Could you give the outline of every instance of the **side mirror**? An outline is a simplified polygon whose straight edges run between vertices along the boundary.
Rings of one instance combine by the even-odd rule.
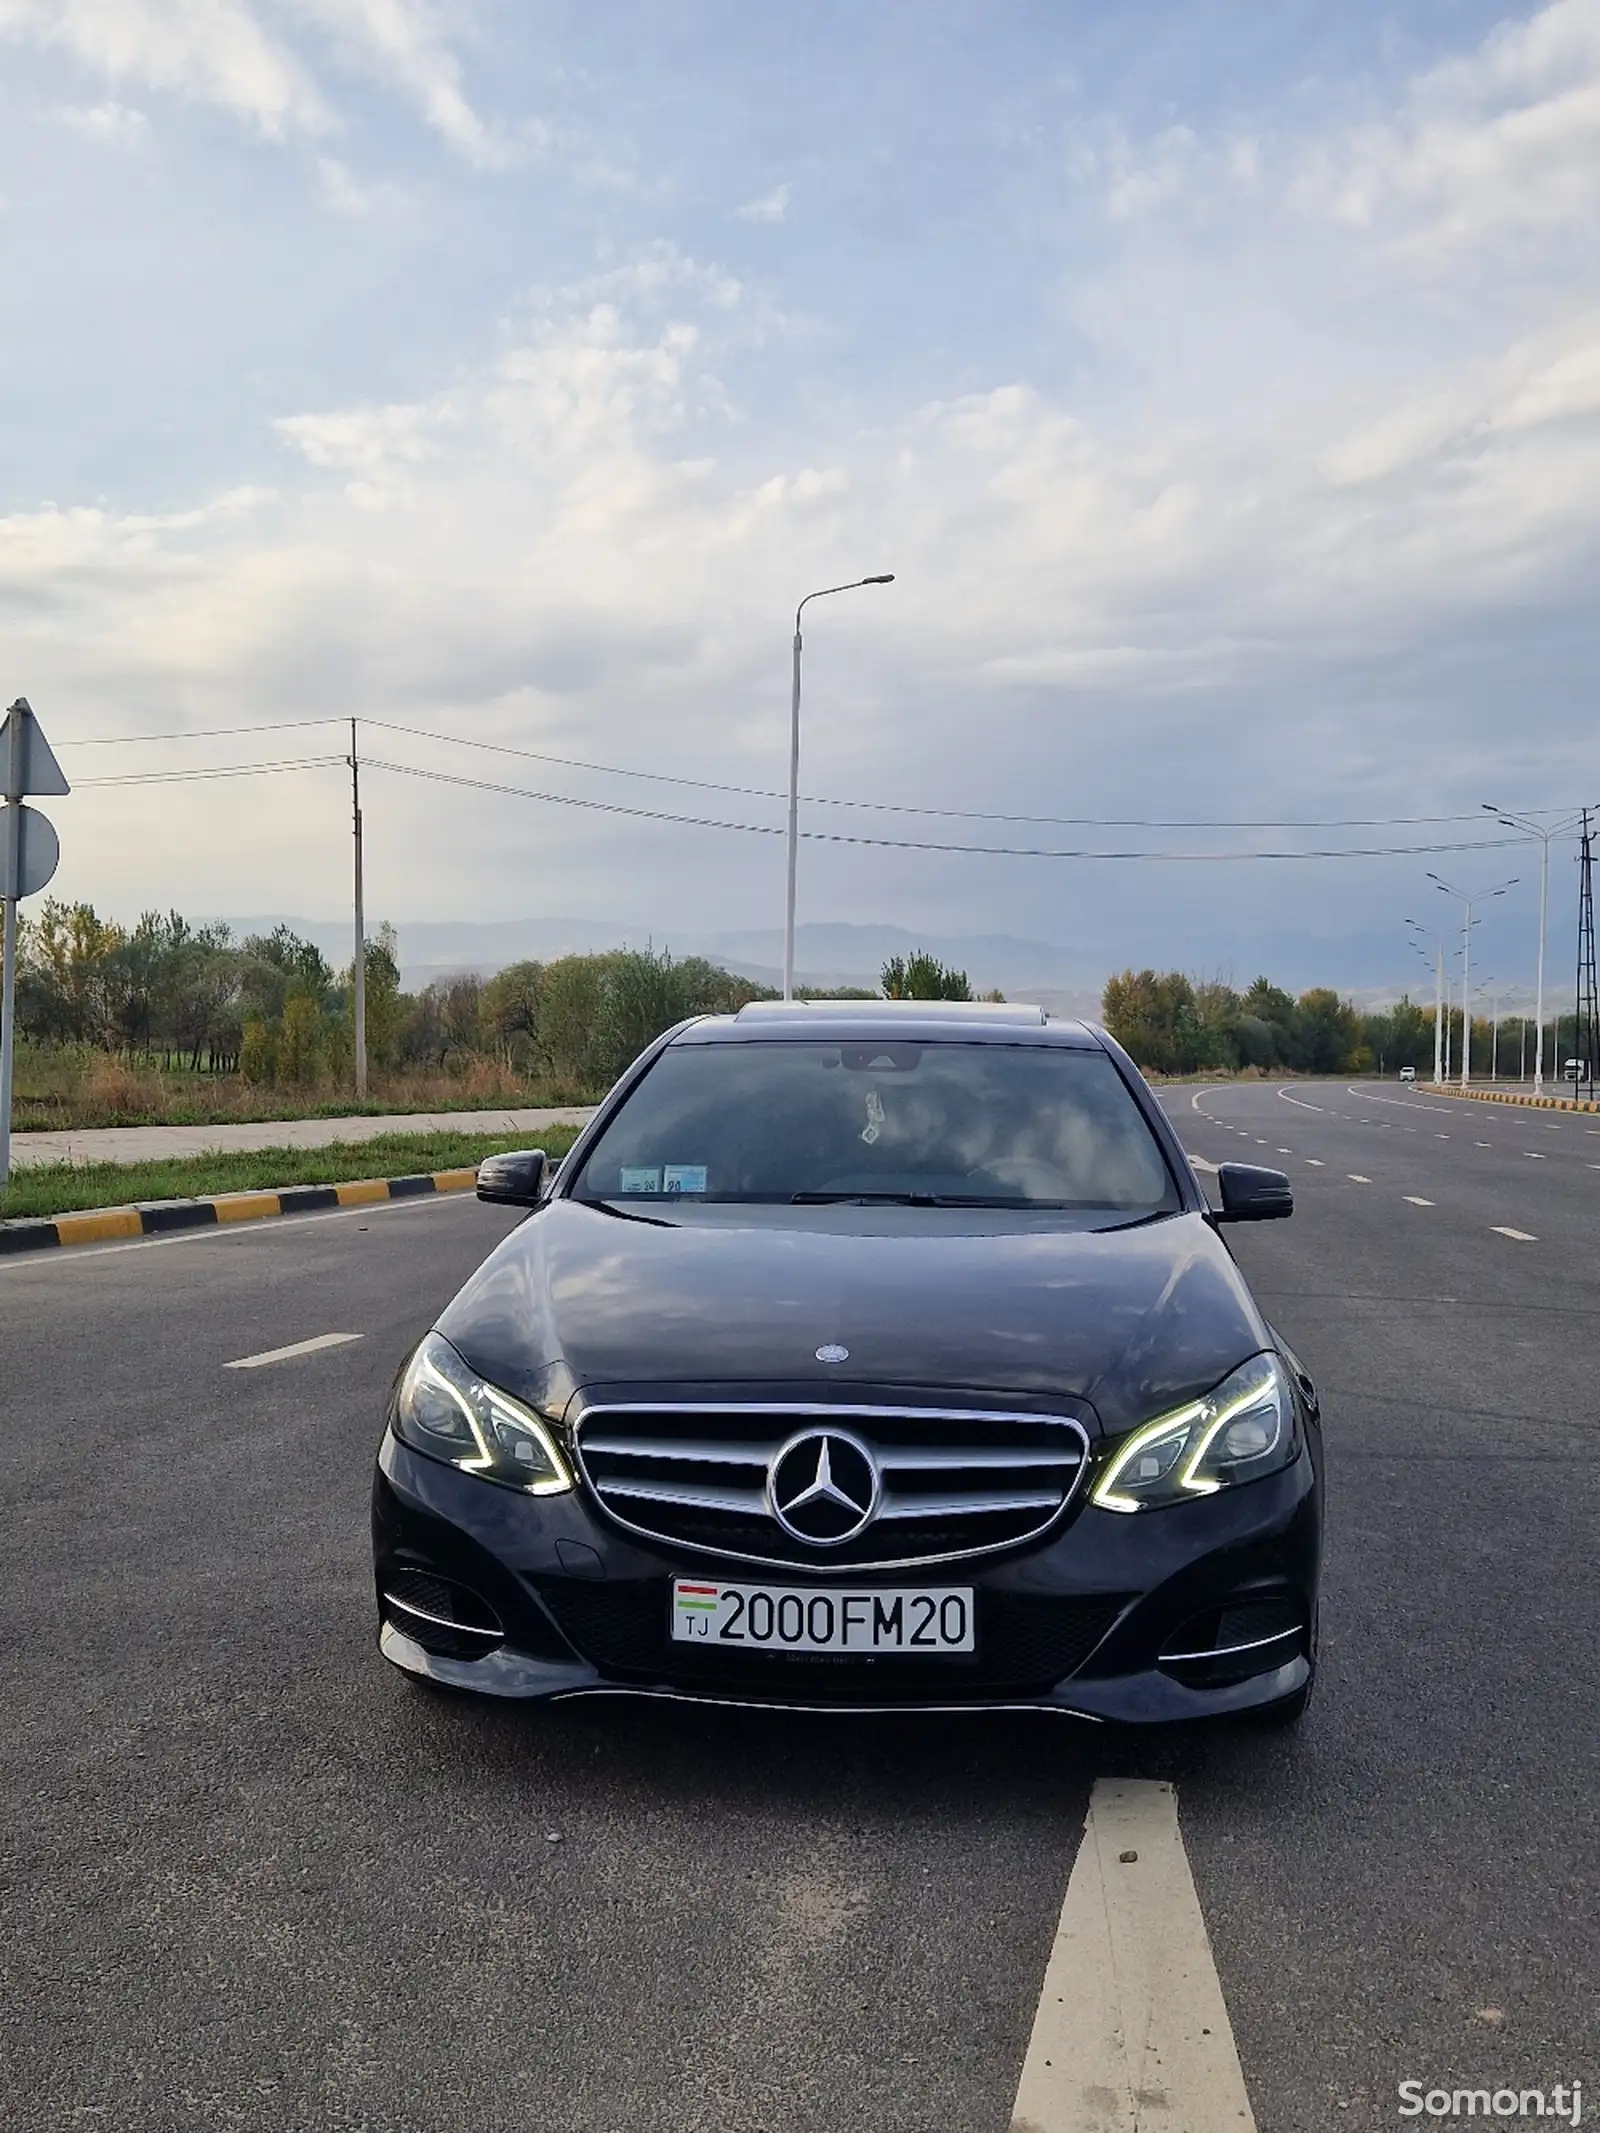
[[[487,1158],[478,1165],[476,1189],[477,1199],[496,1204],[529,1207],[537,1206],[542,1198],[547,1158],[544,1151],[535,1149],[505,1153]]]
[[[1212,1219],[1217,1223],[1277,1219],[1292,1216],[1294,1204],[1291,1185],[1285,1173],[1264,1167],[1224,1162],[1219,1166],[1216,1174],[1221,1205],[1213,1213]]]

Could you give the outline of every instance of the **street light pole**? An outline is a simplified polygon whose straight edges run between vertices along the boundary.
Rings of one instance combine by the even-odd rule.
[[[1466,1089],[1470,1080],[1471,1042],[1470,934],[1473,924],[1473,905],[1505,894],[1511,886],[1517,885],[1517,877],[1512,878],[1495,889],[1470,895],[1450,886],[1429,869],[1428,876],[1442,892],[1463,904],[1463,976],[1462,980],[1463,1036],[1459,1085]]]
[[[351,746],[348,760],[352,773],[352,797],[354,856],[353,906],[352,1023],[355,1094],[358,1100],[365,1100],[367,1093],[367,1073],[365,987],[363,828],[359,791],[359,764],[356,719],[350,719]]]
[[[1488,803],[1480,804],[1498,820],[1539,842],[1541,847],[1539,924],[1535,1010],[1536,1030],[1534,1094],[1542,1094],[1544,1081],[1544,972],[1547,932],[1549,857],[1551,840],[1568,833],[1577,826],[1581,816],[1575,814],[1549,827],[1542,826],[1528,818],[1516,815]]]
[[[793,997],[795,916],[797,877],[798,822],[798,791],[800,739],[801,665],[802,642],[801,615],[809,601],[846,590],[894,582],[893,572],[863,578],[806,595],[797,606],[793,642],[792,695],[787,830],[787,883],[783,974],[783,999],[789,1002]]]
[[[1444,1078],[1445,1043],[1446,1039],[1446,1000],[1444,966],[1444,937],[1442,932],[1437,935],[1435,960],[1436,992],[1434,1039],[1434,1085],[1439,1086]],[[1427,930],[1415,919],[1407,918],[1405,923],[1425,935]],[[1418,943],[1413,942],[1420,954],[1425,954]]]

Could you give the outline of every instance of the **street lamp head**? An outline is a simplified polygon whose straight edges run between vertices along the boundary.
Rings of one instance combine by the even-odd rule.
[[[889,573],[866,577],[859,582],[863,585],[889,584],[895,582],[895,574]]]

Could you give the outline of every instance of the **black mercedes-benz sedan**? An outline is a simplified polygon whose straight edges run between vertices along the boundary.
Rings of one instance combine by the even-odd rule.
[[[524,1699],[625,1691],[703,1701],[830,1709],[1032,1707],[1103,1721],[1160,1722],[1231,1713],[1296,1718],[1311,1691],[1316,1656],[1321,1444],[1314,1388],[1257,1307],[1221,1235],[1224,1223],[1289,1214],[1292,1196],[1280,1172],[1223,1164],[1212,1209],[1162,1110],[1127,1055],[1101,1030],[1016,1006],[861,1002],[757,1006],[684,1024],[657,1041],[622,1078],[553,1176],[537,1150],[484,1163],[479,1195],[530,1209],[449,1305],[397,1376],[375,1474],[373,1517],[381,1651],[427,1682]]]

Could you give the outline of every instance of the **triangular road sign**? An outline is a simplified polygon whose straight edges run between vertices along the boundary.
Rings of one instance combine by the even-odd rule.
[[[0,728],[0,791],[6,799],[17,800],[27,796],[62,796],[71,790],[26,699],[20,697],[10,708]]]

